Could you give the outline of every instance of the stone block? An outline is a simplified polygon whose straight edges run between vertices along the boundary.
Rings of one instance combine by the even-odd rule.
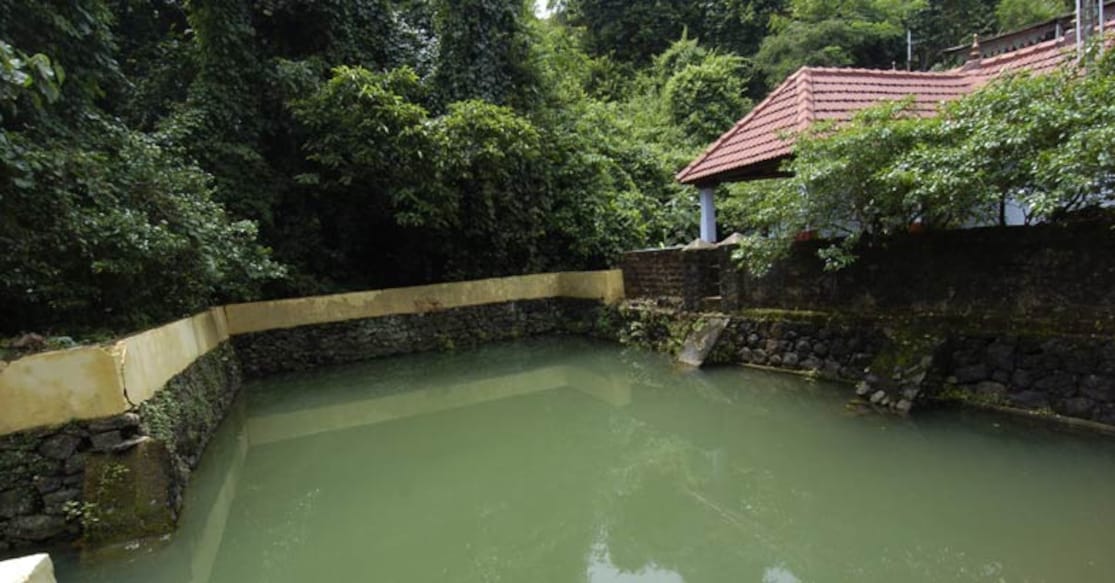
[[[32,478],[32,483],[36,489],[41,494],[46,494],[58,490],[62,485],[62,479],[56,476],[47,476],[37,475]]]
[[[957,384],[972,384],[987,380],[991,377],[986,365],[981,363],[962,367],[955,370],[953,374]]]
[[[1108,402],[1115,401],[1115,383],[1109,377],[1092,374],[1083,378],[1080,383],[1080,391],[1083,396],[1102,402]]]
[[[103,452],[111,450],[124,441],[122,433],[118,430],[113,430],[105,432],[91,435],[92,448],[95,451]]]
[[[1055,407],[1055,411],[1064,415],[1071,417],[1085,419],[1091,419],[1093,411],[1095,410],[1096,402],[1085,397],[1073,397],[1075,398],[1066,399],[1058,402]]]
[[[67,526],[65,519],[58,516],[53,516],[42,514],[16,517],[8,523],[8,534],[11,538],[37,542],[43,542],[65,533]]]
[[[34,492],[24,488],[18,488],[0,492],[0,518],[12,518],[32,513],[36,508],[36,497]]]
[[[122,430],[139,427],[140,422],[140,418],[138,414],[132,412],[128,412],[120,415],[92,421],[88,423],[89,432],[100,433],[118,430]]]
[[[1045,393],[1038,391],[1029,390],[1013,394],[1009,396],[1009,401],[1011,405],[1018,407],[1029,409],[1039,409],[1049,407],[1049,401]]]
[[[1115,426],[1115,405],[1110,404],[1106,404],[1098,407],[1094,415],[1094,419],[1098,422],[1113,426]]]
[[[813,345],[813,354],[821,358],[826,357],[829,353],[829,347],[827,343],[823,342],[815,342]]]
[[[1022,369],[1015,369],[1010,380],[1010,385],[1019,389],[1027,389],[1032,385],[1033,381],[1032,375],[1029,371]]]
[[[1064,372],[1055,372],[1036,380],[1033,384],[1033,389],[1051,395],[1070,395],[1076,391],[1076,380],[1071,374]]]
[[[979,399],[991,402],[998,402],[1003,400],[1007,394],[1007,387],[999,382],[989,381],[984,381],[975,385],[973,392]]]
[[[93,504],[99,511],[97,527],[85,533],[85,538],[98,545],[169,533],[173,529],[175,513],[171,497],[173,477],[170,455],[163,443],[147,438],[124,453],[91,455],[88,460],[84,478],[85,502]]]
[[[72,474],[80,472],[84,469],[85,461],[85,453],[76,453],[65,460],[64,471],[67,474]]]
[[[44,505],[44,510],[46,514],[57,515],[63,515],[66,503],[80,501],[82,494],[81,489],[71,488],[56,491],[45,495],[42,498]]]
[[[1015,348],[1013,345],[1001,342],[994,342],[986,349],[986,362],[990,368],[1008,371],[1012,371],[1015,367],[1014,354],[1015,356]]]
[[[45,457],[57,460],[64,460],[71,456],[77,449],[81,441],[79,437],[67,434],[58,434],[43,440],[38,449],[39,453]]]

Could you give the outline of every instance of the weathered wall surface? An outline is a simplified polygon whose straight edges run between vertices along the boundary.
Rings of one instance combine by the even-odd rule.
[[[111,345],[78,348],[37,354],[4,364],[0,372],[0,435],[31,428],[60,424],[75,420],[95,419],[123,413],[150,398],[173,377],[184,370],[200,357],[229,339],[223,309],[218,308],[123,339]]]
[[[85,347],[65,351],[37,354],[9,363],[0,371],[0,435],[35,427],[61,423],[74,419],[88,419],[123,413],[128,407],[124,394],[119,355],[109,347]]]
[[[946,397],[955,397],[989,405],[1014,407],[1038,411],[1049,411],[1069,417],[1115,426],[1115,339],[1099,335],[1081,336],[986,334],[982,335],[965,335],[954,338],[946,346],[947,350],[941,359],[945,378],[941,390]]]
[[[731,246],[693,251],[676,248],[626,253],[621,261],[629,298],[681,297],[688,309],[712,308],[700,301],[713,295],[720,298],[719,310],[760,309],[808,310],[852,313],[923,312],[972,315],[1004,319],[1049,320],[1062,329],[1095,333],[1115,326],[1115,261],[1115,228],[1106,222],[1083,223],[928,232],[863,243],[857,252],[858,258],[850,267],[834,272],[825,271],[815,252],[827,243],[816,241],[795,243],[790,254],[762,277],[753,277],[730,260]]]
[[[730,254],[729,247],[690,247],[637,251],[624,254],[621,264],[627,298],[653,299],[662,304],[674,303],[688,310],[707,309],[719,309],[720,305],[716,298],[720,296],[720,285],[721,257]],[[713,300],[717,305],[709,306],[708,300]]]
[[[960,230],[907,235],[860,248],[858,261],[838,272],[825,272],[815,253],[821,242],[797,243],[790,257],[761,279],[738,273],[736,282],[724,281],[721,286],[740,308],[763,308],[865,311],[913,310],[1027,318],[1044,317],[1086,325],[1097,320],[1104,326],[1112,324],[1115,306],[1115,232],[1108,223],[1079,223],[1075,224]]]
[[[213,309],[124,339],[113,344],[37,354],[11,362],[0,362],[0,435],[28,429],[121,414],[149,400],[171,380],[203,356],[230,339],[229,335],[396,315],[412,315],[464,307],[553,298],[573,298],[615,303],[624,297],[622,272],[615,271],[554,273],[270,302],[234,305]]]
[[[391,315],[237,335],[233,341],[246,375],[256,377],[287,371],[303,370],[391,355],[467,347],[493,341],[555,333],[589,330],[599,300],[551,298],[462,307],[411,314]]]
[[[830,315],[805,313],[785,313],[757,315],[733,314],[706,364],[743,364],[817,373],[828,378],[850,381],[863,380],[868,368],[887,342],[885,332],[871,320],[838,318]],[[699,313],[643,306],[633,302],[613,308],[602,309],[595,319],[595,333],[603,337],[664,352],[675,353],[691,330],[705,316]]]
[[[168,450],[172,464],[161,476],[147,475],[164,469],[144,466],[143,477],[157,479],[170,486],[160,497],[144,496],[145,504],[154,499],[172,515],[179,509],[181,492],[211,433],[223,417],[240,386],[239,365],[227,341],[208,352],[168,381],[164,389],[136,410],[98,419],[77,421],[0,436],[0,553],[13,549],[42,546],[73,540],[84,533],[87,538],[112,539],[118,526],[106,517],[134,515],[136,501],[128,480],[109,489],[98,476],[90,486],[87,468],[125,467],[134,462],[136,447],[149,447],[153,439]],[[107,491],[132,493],[134,497],[103,495]]]
[[[627,297],[632,298],[673,297],[680,298],[684,295],[685,273],[682,251],[680,247],[644,250],[625,253],[620,261]]]
[[[418,314],[465,307],[564,297],[594,300],[613,303],[625,297],[621,271],[555,273],[372,291],[346,294],[225,306],[230,334],[237,335],[279,329],[398,315]]]
[[[191,317],[126,338],[118,344],[121,348],[124,385],[128,401],[135,406],[152,398],[169,380],[185,370],[198,359],[229,340],[229,332],[223,308],[215,308]]]
[[[895,365],[914,366],[926,358],[921,402],[953,401],[1099,424],[1115,431],[1115,338],[1108,334],[1074,335],[1047,332],[955,326],[951,322],[920,318],[902,320],[886,317],[847,316],[813,312],[743,311],[734,314],[707,362],[715,364],[744,364],[808,373],[836,380],[881,382],[877,375]],[[612,308],[601,308],[602,313],[593,318],[599,336],[674,354],[703,315],[699,313],[662,309],[630,303]],[[916,339],[932,335],[942,341],[921,345]]]

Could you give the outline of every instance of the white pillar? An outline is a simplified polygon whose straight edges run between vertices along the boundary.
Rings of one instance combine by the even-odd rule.
[[[700,187],[700,194],[701,213],[700,226],[700,237],[702,241],[713,243],[717,243],[716,220],[716,212],[714,200],[714,187]]]

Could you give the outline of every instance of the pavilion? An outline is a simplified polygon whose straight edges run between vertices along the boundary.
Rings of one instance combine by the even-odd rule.
[[[803,67],[788,78],[693,161],[676,175],[678,182],[699,188],[701,209],[700,240],[709,243],[717,242],[714,190],[721,183],[785,177],[781,164],[792,156],[795,136],[819,121],[847,121],[857,111],[887,100],[899,100],[912,96],[914,112],[925,117],[936,115],[941,104],[969,94],[1006,72],[1024,70],[1040,74],[1057,68],[1073,60],[1077,46],[1075,32],[1065,33],[1059,25],[1054,37],[987,57],[976,37],[964,65],[947,71],[922,72],[844,68]],[[994,37],[995,46],[1010,46],[1011,34]],[[1023,32],[1033,37],[1033,26]]]

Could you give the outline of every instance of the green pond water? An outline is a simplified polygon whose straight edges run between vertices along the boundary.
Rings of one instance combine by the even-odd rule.
[[[735,368],[683,371],[661,355],[579,340],[545,339],[492,346],[471,352],[419,355],[276,379],[250,386],[207,452],[191,484],[180,530],[166,542],[56,559],[59,581],[166,582],[657,582],[1115,582],[1115,446],[1106,438],[1065,435],[992,417],[943,410],[908,420],[847,412],[848,387]]]

